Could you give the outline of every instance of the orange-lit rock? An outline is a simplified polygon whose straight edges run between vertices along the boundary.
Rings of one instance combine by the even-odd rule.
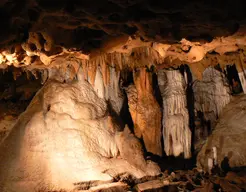
[[[143,138],[144,143],[147,151],[157,155],[162,155],[161,138],[161,112],[160,107],[155,98],[153,94],[152,83],[152,77],[151,73],[147,72],[145,68],[144,68],[134,73],[134,81],[135,85],[130,85],[127,89],[127,94],[129,103],[129,108],[134,124],[134,131],[135,135],[139,138]]]

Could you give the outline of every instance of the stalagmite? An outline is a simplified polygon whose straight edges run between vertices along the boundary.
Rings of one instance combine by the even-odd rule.
[[[50,78],[36,95],[24,113],[20,115],[19,119],[5,140],[0,146],[0,186],[1,192],[8,192],[12,191],[17,192],[52,191],[75,191],[80,189],[84,182],[97,181],[112,181],[114,177],[120,177],[120,175],[127,173],[138,179],[144,177],[158,175],[160,171],[157,165],[149,161],[145,161],[140,142],[129,131],[127,127],[123,128],[113,118],[108,111],[107,103],[105,98],[101,98],[91,85],[81,77],[81,71],[79,71],[78,80],[68,81],[61,79],[61,76]],[[103,86],[97,88],[100,89],[105,87]]]
[[[131,85],[126,89],[127,93],[129,108],[134,124],[134,131],[135,135],[139,138],[143,138],[144,143],[147,151],[152,153],[156,155],[162,155],[161,138],[161,112],[160,107],[153,95],[152,82],[152,77],[151,73],[147,72],[145,68],[141,68],[138,72],[135,72],[134,77],[134,81],[135,85]]]
[[[194,82],[193,87],[194,94],[195,100],[195,111],[198,112],[198,111],[203,112],[204,117],[206,121],[210,121],[213,129],[216,120],[220,114],[223,108],[229,103],[231,98],[230,95],[230,89],[224,74],[221,72],[211,67],[209,68],[208,68],[203,72],[203,76],[202,80]]]
[[[185,158],[191,157],[191,132],[189,126],[189,118],[187,109],[187,105],[185,87],[185,82],[184,78],[178,70],[159,70],[158,73],[158,82],[161,93],[163,100],[163,128],[164,146],[166,155],[171,156],[169,155],[179,156],[182,152]]]

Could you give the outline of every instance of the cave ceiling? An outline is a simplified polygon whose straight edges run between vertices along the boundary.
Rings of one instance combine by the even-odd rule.
[[[0,52],[1,68],[11,65],[18,67],[32,65],[32,69],[50,65],[55,58],[63,58],[67,59],[76,58],[84,60],[92,60],[100,56],[107,60],[112,59],[112,54],[120,54],[132,63],[137,60],[141,60],[136,55],[143,52],[152,58],[145,60],[150,62],[168,67],[186,63],[195,64],[199,61],[200,68],[221,63],[229,64],[238,60],[244,65],[246,40],[246,4],[245,0],[223,1],[219,0],[213,1],[200,1],[195,0],[189,1],[176,0],[171,1],[151,0],[66,0],[21,0],[1,0],[0,5],[0,18],[1,22],[0,39]]]

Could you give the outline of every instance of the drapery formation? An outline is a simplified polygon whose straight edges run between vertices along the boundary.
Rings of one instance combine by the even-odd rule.
[[[129,108],[134,124],[134,131],[135,135],[139,138],[143,138],[144,143],[147,151],[152,153],[156,155],[162,155],[161,136],[161,111],[160,107],[153,94],[152,81],[152,77],[151,73],[147,72],[145,68],[144,68],[134,73],[134,85],[130,85],[126,90],[127,90]]]
[[[185,158],[191,157],[191,132],[189,126],[189,117],[187,109],[186,93],[185,88],[186,85],[185,80],[181,73],[177,70],[159,70],[158,73],[158,82],[161,93],[163,100],[163,127],[164,147],[165,151],[168,156],[170,155],[179,156],[182,152]]]

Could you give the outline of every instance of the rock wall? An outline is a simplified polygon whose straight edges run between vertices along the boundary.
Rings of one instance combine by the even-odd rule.
[[[230,93],[230,89],[226,78],[224,74],[221,72],[211,67],[209,67],[203,72],[203,76],[202,80],[198,80],[194,82],[193,87],[194,94],[195,100],[195,111],[197,112],[199,111],[203,113],[206,121],[210,121],[211,122],[211,126],[214,127],[216,121],[221,113],[223,108],[229,103],[231,98]]]
[[[131,85],[126,89],[127,93],[129,109],[134,123],[134,131],[135,135],[139,138],[143,138],[144,143],[147,151],[152,153],[156,155],[162,155],[161,136],[161,112],[160,107],[153,94],[152,81],[152,77],[151,73],[147,72],[145,68],[144,68],[134,73],[134,85]]]
[[[100,97],[91,84],[84,80],[79,72],[78,80],[65,83],[54,80],[48,80],[44,86],[36,95],[24,113],[20,117],[8,136],[0,146],[0,188],[2,192],[8,192],[12,191],[19,192],[47,191],[60,190],[72,190],[80,188],[80,183],[88,181],[110,181],[115,177],[123,173],[127,173],[131,175],[135,178],[141,178],[148,175],[154,175],[159,174],[159,168],[152,162],[145,161],[140,143],[129,131],[127,127],[123,130],[109,113],[105,98]]]
[[[207,140],[206,144],[204,145],[202,149],[199,153],[197,159],[197,166],[202,169],[208,172],[211,172],[211,170],[216,164],[223,169],[225,169],[246,166],[246,152],[245,148],[246,142],[245,143],[246,131],[246,112],[245,108],[246,104],[246,96],[245,95],[241,96],[237,96],[224,108],[219,120],[214,130]]]
[[[167,156],[171,155],[178,156],[183,153],[185,158],[191,157],[191,132],[189,126],[189,118],[187,108],[186,94],[185,87],[185,82],[184,78],[178,70],[159,70],[158,73],[158,82],[161,93],[163,100],[163,122],[162,120],[163,128],[164,148]]]

